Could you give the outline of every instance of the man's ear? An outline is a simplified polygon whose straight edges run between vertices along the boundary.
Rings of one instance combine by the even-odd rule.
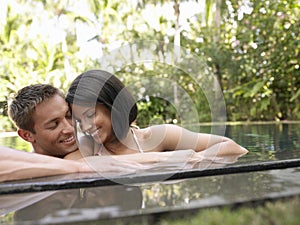
[[[23,139],[28,142],[32,142],[31,143],[35,142],[35,140],[32,134],[33,133],[27,130],[22,129],[18,129],[17,133],[18,133],[19,136]]]

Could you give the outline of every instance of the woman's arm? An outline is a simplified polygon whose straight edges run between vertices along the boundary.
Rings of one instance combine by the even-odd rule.
[[[145,164],[152,164],[164,162],[179,163],[183,162],[187,162],[191,160],[195,161],[197,159],[201,161],[202,157],[197,157],[196,152],[193,150],[187,150],[181,151],[179,150],[175,152],[174,151],[162,152],[151,152],[139,153],[123,155],[115,155],[109,156],[107,157],[111,157],[116,160],[138,162],[136,163]]]
[[[193,150],[175,150],[177,151],[157,152],[147,152],[142,154],[140,153],[124,155],[118,155],[110,156],[117,161],[122,159],[128,161],[128,162],[132,161],[133,163],[138,162],[146,166],[145,169],[149,169],[149,171],[158,167],[163,168],[168,168],[168,166],[172,166],[173,170],[180,169],[202,168],[200,169],[218,167],[222,166],[236,162],[238,158],[244,154],[219,154],[213,153],[209,150],[205,150],[200,152],[196,152]]]
[[[192,149],[197,152],[204,151],[206,155],[220,156],[233,155],[235,154],[240,155],[246,154],[249,151],[239,145],[231,139],[229,138],[216,135],[201,133],[196,133],[175,125],[164,125],[160,126],[155,126],[151,127],[151,131],[154,139],[161,140],[161,148],[167,150],[177,150]]]

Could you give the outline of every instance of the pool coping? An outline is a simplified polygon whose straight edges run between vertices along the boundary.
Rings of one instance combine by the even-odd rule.
[[[143,183],[156,182],[171,180],[176,180],[208,176],[224,175],[228,174],[241,173],[279,169],[298,167],[300,167],[300,159],[289,159],[287,160],[280,160],[257,162],[242,164],[234,164],[223,167],[203,169],[194,169],[178,171],[175,174],[174,171],[162,172],[153,172],[141,171],[137,174],[132,174],[116,176],[110,177],[112,178],[99,177],[99,174],[89,174],[90,177],[87,177],[87,174],[72,174],[64,176],[56,176],[34,179],[20,180],[12,182],[8,182],[0,183],[0,195],[7,194],[25,193],[68,189],[107,186],[124,184],[131,185]]]

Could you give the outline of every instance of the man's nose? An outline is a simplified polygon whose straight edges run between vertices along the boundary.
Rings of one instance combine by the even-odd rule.
[[[74,128],[72,124],[70,124],[70,122],[66,119],[64,119],[63,124],[63,131],[64,133],[68,133],[73,132],[74,134]]]

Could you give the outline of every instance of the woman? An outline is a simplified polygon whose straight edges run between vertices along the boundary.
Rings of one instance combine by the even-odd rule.
[[[119,155],[148,152],[158,152],[180,150],[193,150],[197,152],[205,151],[205,155],[215,156],[240,155],[247,154],[247,150],[228,138],[215,135],[200,133],[196,133],[175,125],[156,125],[141,129],[131,127],[137,116],[137,108],[136,103],[132,95],[124,85],[117,77],[110,73],[102,70],[90,70],[78,76],[72,83],[68,91],[66,99],[71,108],[74,121],[74,126],[79,125],[80,128],[87,136],[92,137],[95,143],[93,151],[88,154],[97,155]]]

